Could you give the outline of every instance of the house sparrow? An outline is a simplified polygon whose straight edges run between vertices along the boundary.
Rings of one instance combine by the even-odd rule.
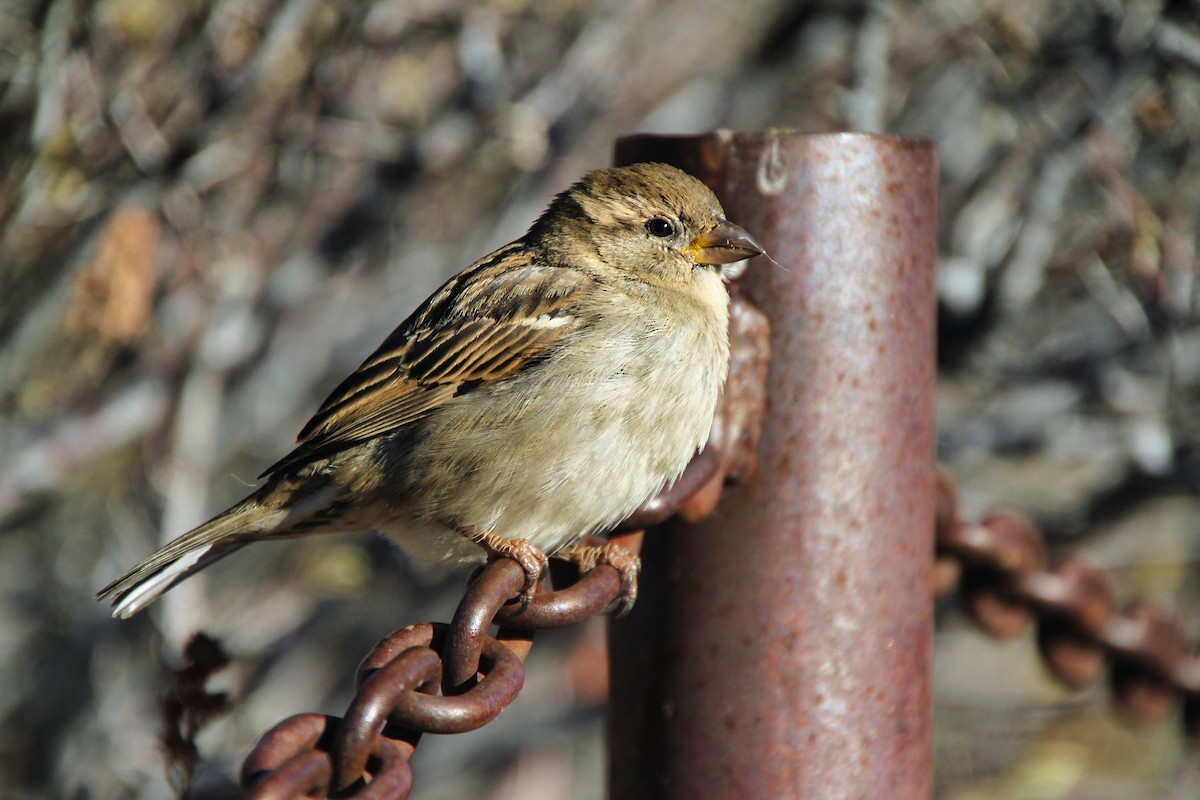
[[[615,546],[574,546],[583,536],[612,527],[677,477],[707,438],[728,364],[728,294],[722,280],[763,249],[747,232],[726,220],[717,198],[699,180],[669,165],[646,163],[592,171],[555,199],[524,236],[476,262],[440,287],[352,374],[337,387],[299,434],[297,448],[263,472],[267,482],[242,501],[157,551],[97,595],[112,600],[114,616],[128,618],[184,578],[253,541],[337,531],[379,530],[419,557],[452,564],[509,556],[523,566],[526,598],[547,564],[547,553],[579,563],[583,569],[610,562],[621,572],[627,602],[636,595],[637,558]]]

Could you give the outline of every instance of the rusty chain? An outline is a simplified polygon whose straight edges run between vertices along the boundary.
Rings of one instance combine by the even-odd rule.
[[[248,797],[261,799],[333,795],[367,798],[404,798],[411,788],[412,776],[408,760],[423,732],[447,734],[470,731],[487,724],[515,699],[524,682],[522,660],[528,652],[532,630],[573,625],[604,610],[620,593],[620,578],[613,566],[601,565],[561,591],[550,590],[546,585],[524,606],[514,600],[525,578],[516,562],[503,558],[489,564],[472,583],[450,624],[420,623],[395,631],[377,644],[361,663],[356,676],[356,694],[343,717],[301,713],[282,722],[263,735],[243,765],[242,783]],[[502,626],[494,637],[486,632],[493,620]]]
[[[1160,722],[1171,715],[1182,700],[1187,734],[1200,735],[1200,655],[1188,641],[1182,625],[1165,610],[1144,601],[1137,601],[1119,610],[1115,582],[1107,572],[1074,553],[1049,568],[1045,540],[1039,528],[1024,514],[1011,510],[995,510],[978,523],[965,522],[960,516],[957,489],[948,472],[938,470],[937,495],[935,588],[940,596],[958,587],[967,612],[982,630],[999,639],[1013,638],[1037,621],[1037,645],[1050,672],[1071,689],[1082,689],[1097,680],[1108,666],[1113,695],[1120,709],[1138,722]]]

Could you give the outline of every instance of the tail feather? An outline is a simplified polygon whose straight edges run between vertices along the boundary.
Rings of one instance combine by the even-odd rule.
[[[253,539],[249,534],[260,507],[251,501],[235,507],[177,538],[145,559],[99,592],[96,599],[111,599],[114,617],[127,618],[148,606],[176,584],[217,560],[243,547]]]

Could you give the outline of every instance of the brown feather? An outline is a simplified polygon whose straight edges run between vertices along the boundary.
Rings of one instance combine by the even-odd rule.
[[[584,324],[574,313],[578,292],[595,281],[583,271],[536,262],[533,253],[518,241],[484,258],[446,283],[387,338],[382,346],[332,392],[299,435],[297,448],[262,473],[262,477],[307,460],[315,453],[339,448],[392,432],[421,419],[455,397],[508,379],[547,357]]]

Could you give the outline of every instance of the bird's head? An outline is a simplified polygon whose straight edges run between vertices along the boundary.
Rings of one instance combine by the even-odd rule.
[[[560,194],[530,231],[553,246],[575,249],[569,256],[600,257],[607,265],[651,279],[671,282],[694,280],[698,273],[720,274],[727,279],[739,276],[746,260],[765,251],[747,231],[725,219],[724,211],[715,195],[698,179],[674,167],[659,163],[638,163],[632,165],[591,171],[564,193]]]

